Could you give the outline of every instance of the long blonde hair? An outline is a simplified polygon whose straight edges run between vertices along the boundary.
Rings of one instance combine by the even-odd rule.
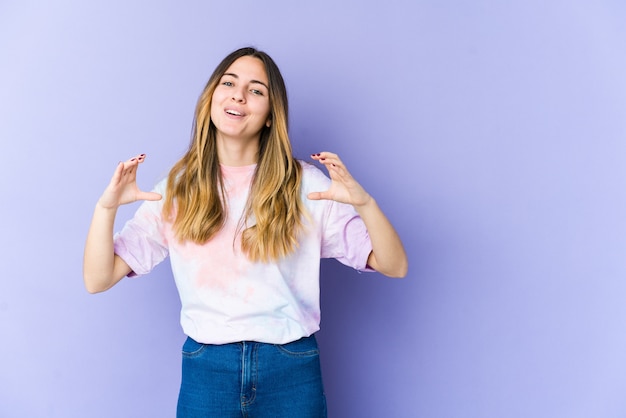
[[[286,88],[281,73],[272,58],[264,52],[249,47],[239,49],[228,55],[216,68],[199,98],[195,112],[191,142],[188,151],[173,167],[169,174],[163,210],[164,217],[171,222],[177,239],[202,244],[210,240],[224,225],[227,214],[225,206],[227,200],[218,158],[216,140],[216,128],[211,120],[210,113],[212,96],[222,76],[235,60],[244,56],[251,56],[262,60],[269,80],[270,126],[264,126],[261,132],[258,159],[248,199],[241,222],[241,248],[250,260],[264,262],[275,261],[288,255],[296,249],[298,244],[297,236],[303,225],[304,208],[300,195],[302,168],[293,155],[288,133],[288,105]]]

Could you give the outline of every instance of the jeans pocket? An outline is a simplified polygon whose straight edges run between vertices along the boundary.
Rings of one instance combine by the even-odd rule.
[[[281,354],[293,358],[303,358],[314,357],[319,355],[319,350],[315,339],[312,335],[311,337],[306,337],[296,341],[280,345],[276,344],[275,346]]]
[[[183,346],[182,351],[182,355],[185,357],[193,357],[198,355],[202,353],[207,345],[199,343],[194,340],[190,337],[188,337]]]

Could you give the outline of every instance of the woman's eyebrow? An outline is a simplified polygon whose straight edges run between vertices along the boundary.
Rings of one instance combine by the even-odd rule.
[[[257,80],[251,80],[250,83],[259,84],[263,85],[269,92],[269,88],[267,84],[261,81]],[[230,76],[234,78],[239,79],[239,77],[237,74],[233,73],[224,73],[223,76]]]

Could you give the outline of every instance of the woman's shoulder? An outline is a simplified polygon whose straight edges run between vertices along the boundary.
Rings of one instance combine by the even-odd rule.
[[[316,188],[320,186],[325,186],[330,183],[330,179],[323,173],[321,169],[309,162],[302,160],[298,160],[302,168],[302,184],[304,188],[311,187]]]
[[[315,179],[328,179],[328,178],[321,169],[317,166],[307,161],[302,160],[298,160],[302,168],[303,173],[303,177]]]
[[[156,182],[156,183],[153,188],[153,191],[163,194],[166,192],[168,179],[169,178],[165,177],[160,179]]]

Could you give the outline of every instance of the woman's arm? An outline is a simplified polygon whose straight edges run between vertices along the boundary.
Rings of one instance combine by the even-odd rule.
[[[119,163],[109,184],[100,198],[94,211],[85,246],[83,265],[83,274],[85,286],[88,292],[95,293],[104,291],[112,287],[131,271],[130,266],[114,253],[113,240],[113,230],[116,213],[119,206],[139,200],[161,200],[161,195],[151,192],[142,192],[136,185],[136,173],[138,165],[144,161],[146,155],[142,154],[125,162]]]
[[[113,227],[117,208],[108,208],[102,207],[99,202],[95,208],[85,245],[83,267],[83,276],[86,289],[90,293],[98,293],[109,289],[118,282],[131,271],[130,267],[119,257],[114,254],[113,245]]]
[[[405,277],[408,271],[408,260],[402,243],[397,233],[374,199],[371,197],[369,202],[361,206],[354,206],[366,225],[372,244],[372,251],[368,258],[368,265],[377,271],[387,276],[397,278],[401,278]]]
[[[368,194],[362,186],[354,179],[336,154],[321,152],[323,153],[311,155],[313,159],[318,161],[327,167],[331,180],[331,184],[328,190],[324,192],[314,192],[309,194],[308,198],[314,200],[327,199],[349,204],[353,206],[364,222],[368,231],[372,245],[372,251],[368,258],[368,265],[377,271],[387,276],[400,278],[406,276],[408,269],[408,260],[402,243],[397,233],[372,196]]]

